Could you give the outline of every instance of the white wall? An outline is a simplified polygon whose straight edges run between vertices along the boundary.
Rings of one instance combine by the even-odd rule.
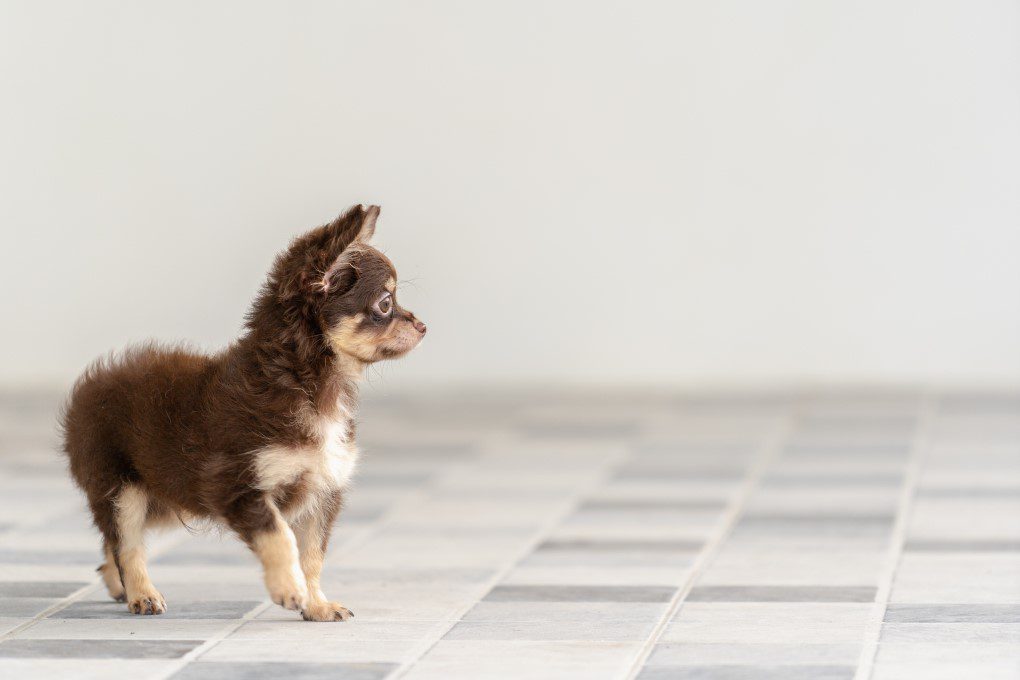
[[[384,209],[377,238],[409,281],[400,295],[431,327],[422,350],[386,373],[388,382],[506,380],[791,382],[800,380],[1020,382],[1020,10],[1016,1],[894,1],[512,2],[50,2],[5,0],[0,6],[0,218],[4,322],[0,382],[64,381],[94,355],[136,338],[190,338],[211,349],[229,340],[273,255],[293,235],[360,201],[380,202]]]

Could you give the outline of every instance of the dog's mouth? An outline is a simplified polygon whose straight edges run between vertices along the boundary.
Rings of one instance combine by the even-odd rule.
[[[424,334],[411,330],[410,332],[404,331],[400,332],[396,337],[384,344],[380,345],[377,349],[377,353],[381,359],[392,359],[401,357],[407,354],[419,345],[424,337]]]
[[[334,329],[329,330],[325,335],[333,351],[350,356],[364,363],[372,363],[383,360],[402,357],[419,345],[427,330],[425,324],[409,313],[405,313],[402,317],[391,321],[384,329],[376,330],[370,327],[364,328],[364,319],[361,315],[346,319]]]

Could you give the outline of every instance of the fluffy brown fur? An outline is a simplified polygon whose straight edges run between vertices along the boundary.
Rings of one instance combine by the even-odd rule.
[[[85,494],[103,540],[106,559],[100,570],[113,598],[126,600],[132,613],[162,614],[166,601],[150,582],[145,567],[143,533],[154,525],[205,517],[229,526],[262,561],[266,584],[274,601],[312,620],[344,620],[352,614],[339,603],[326,600],[318,585],[323,556],[356,458],[354,419],[358,381],[367,363],[406,354],[425,336],[425,325],[396,303],[395,272],[388,258],[367,244],[373,233],[379,208],[356,206],[334,221],[297,238],[278,258],[247,317],[244,335],[222,352],[213,356],[153,345],[132,349],[119,358],[93,363],[75,383],[63,415],[64,445],[72,475]]]

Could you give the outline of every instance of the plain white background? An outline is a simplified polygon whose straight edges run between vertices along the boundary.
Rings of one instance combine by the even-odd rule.
[[[0,384],[65,383],[95,355],[146,337],[190,340],[210,350],[230,341],[275,252],[297,233],[360,201],[384,205],[377,241],[399,265],[402,301],[430,324],[429,339],[412,357],[382,371],[387,384],[498,382],[636,382],[669,385],[831,382],[1016,384],[1020,374],[1020,5],[1007,0],[658,2],[101,2],[4,0],[0,6],[0,213],[4,331]]]

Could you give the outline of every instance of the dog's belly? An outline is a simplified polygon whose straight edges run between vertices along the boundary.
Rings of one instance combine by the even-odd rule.
[[[353,442],[347,442],[342,434],[343,429],[339,425],[326,428],[321,445],[296,447],[268,446],[255,453],[256,487],[286,502],[281,504],[281,510],[288,519],[294,519],[308,512],[325,496],[345,488],[351,479],[357,464],[358,452]]]

